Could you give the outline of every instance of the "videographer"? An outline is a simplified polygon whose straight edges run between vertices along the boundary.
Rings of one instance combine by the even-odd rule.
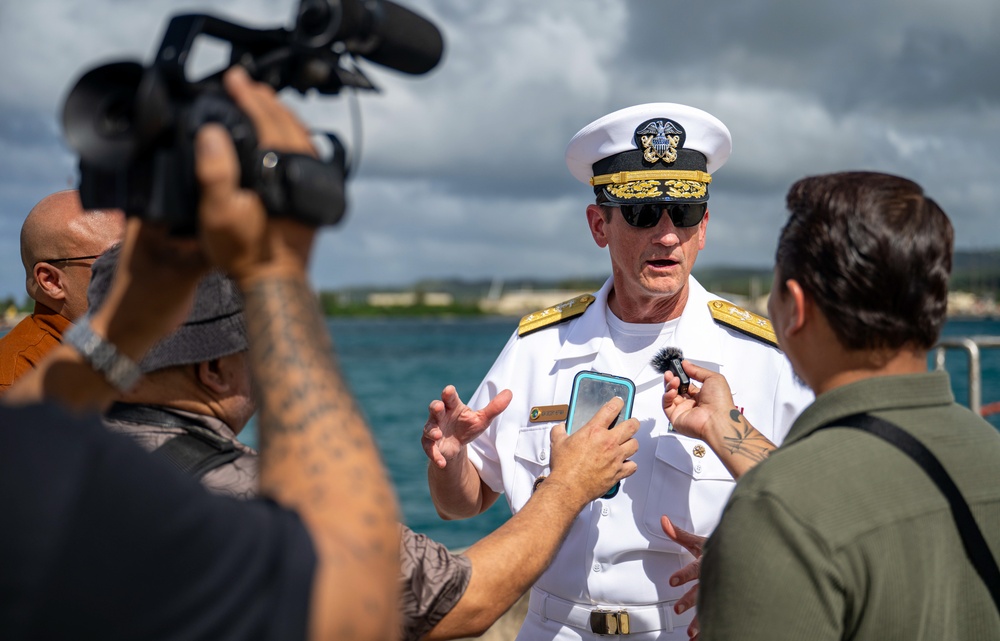
[[[179,240],[136,218],[129,221],[118,271],[102,308],[90,312],[40,366],[10,389],[0,410],[0,504],[5,505],[5,526],[0,529],[0,626],[5,638],[200,639],[389,639],[397,635],[398,530],[396,500],[371,435],[333,359],[331,344],[305,275],[315,229],[289,220],[268,218],[256,193],[239,189],[237,155],[225,128],[208,124],[197,133],[195,154],[200,190],[198,238]],[[259,391],[261,444],[261,492],[268,500],[244,502],[213,496],[123,438],[107,433],[97,419],[81,415],[104,407],[134,381],[142,354],[186,317],[197,283],[211,265],[220,268],[238,283],[245,298],[252,370]],[[306,128],[277,100],[271,87],[253,82],[236,67],[225,74],[225,89],[253,123],[261,149],[313,154]],[[78,414],[69,417],[56,403]]]
[[[332,347],[304,273],[315,229],[285,220],[267,218],[255,193],[238,190],[236,155],[224,129],[207,125],[198,135],[196,153],[201,194],[198,239],[179,240],[136,218],[130,220],[109,291],[80,326],[94,335],[72,336],[12,389],[0,411],[0,477],[0,496],[12,524],[0,534],[0,628],[11,638],[193,639],[300,638],[388,639],[391,638],[452,638],[481,633],[521,595],[551,560],[580,509],[635,469],[635,419],[606,430],[622,404],[616,398],[572,438],[553,432],[553,471],[523,511],[460,556],[404,528],[406,562],[400,569],[396,501],[365,423],[331,358]],[[96,420],[69,416],[40,400],[52,400],[80,413],[105,409],[130,384],[144,353],[189,316],[197,285],[211,265],[223,269],[243,292],[261,429],[261,494],[273,500],[240,502],[207,494],[163,460],[149,458],[123,439],[105,432]],[[252,120],[264,149],[310,153],[307,131],[278,101],[269,85],[254,83],[237,67],[225,75],[226,89]]]

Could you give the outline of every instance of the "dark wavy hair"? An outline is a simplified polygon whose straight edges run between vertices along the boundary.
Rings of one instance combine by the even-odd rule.
[[[781,232],[775,262],[783,289],[785,280],[795,278],[824,314],[843,347],[850,349],[898,349],[908,345],[929,350],[937,341],[946,318],[948,286],[952,264],[953,228],[947,216],[918,184],[900,177],[874,172],[845,172],[804,178],[793,185],[786,198],[790,217]]]

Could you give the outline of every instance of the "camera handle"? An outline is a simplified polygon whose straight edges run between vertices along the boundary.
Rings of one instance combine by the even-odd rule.
[[[303,154],[294,154],[268,150],[261,150],[256,153],[254,168],[250,176],[251,186],[257,192],[271,216],[293,218],[307,224],[316,225],[334,225],[340,221],[346,209],[344,182],[346,175],[345,162],[346,150],[337,137],[330,133],[324,133],[333,146],[333,154],[328,160],[322,160]]]
[[[358,69],[348,70],[341,66],[341,53],[331,48],[332,38],[311,38],[308,43],[295,41],[296,33],[281,28],[261,30],[248,28],[205,14],[181,14],[173,17],[170,21],[152,66],[159,71],[164,81],[174,90],[190,86],[185,76],[184,69],[198,35],[213,37],[231,44],[229,66],[240,64],[246,67],[252,77],[271,86],[277,91],[290,86],[304,95],[310,88],[327,95],[335,95],[345,86],[375,90],[375,86]],[[223,70],[201,80],[198,84],[218,84]]]

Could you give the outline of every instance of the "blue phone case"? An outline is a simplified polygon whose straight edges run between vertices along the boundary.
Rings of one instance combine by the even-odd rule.
[[[575,376],[569,404],[566,424],[568,434],[587,423],[602,406],[616,396],[621,397],[625,403],[617,419],[610,427],[630,417],[635,393],[635,385],[630,379],[613,375],[591,371],[581,371]]]
[[[635,385],[629,378],[591,371],[581,371],[575,376],[570,399],[566,424],[568,434],[586,424],[602,406],[615,397],[621,397],[624,402],[623,408],[609,429],[620,421],[630,418],[635,394]],[[616,495],[620,488],[620,481],[601,498],[609,499]]]

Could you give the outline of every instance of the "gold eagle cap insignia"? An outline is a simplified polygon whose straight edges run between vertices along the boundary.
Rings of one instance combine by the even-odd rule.
[[[668,119],[649,121],[635,131],[635,135],[639,140],[644,150],[643,158],[646,162],[655,163],[659,160],[669,164],[677,160],[677,149],[685,132],[676,123]]]
[[[518,328],[518,335],[522,336],[538,330],[570,319],[583,314],[586,310],[596,299],[593,294],[584,294],[548,308],[527,314],[520,320]]]
[[[776,336],[770,321],[764,317],[744,309],[727,301],[721,300],[714,300],[707,303],[713,319],[718,323],[727,326],[775,347],[778,347]]]

